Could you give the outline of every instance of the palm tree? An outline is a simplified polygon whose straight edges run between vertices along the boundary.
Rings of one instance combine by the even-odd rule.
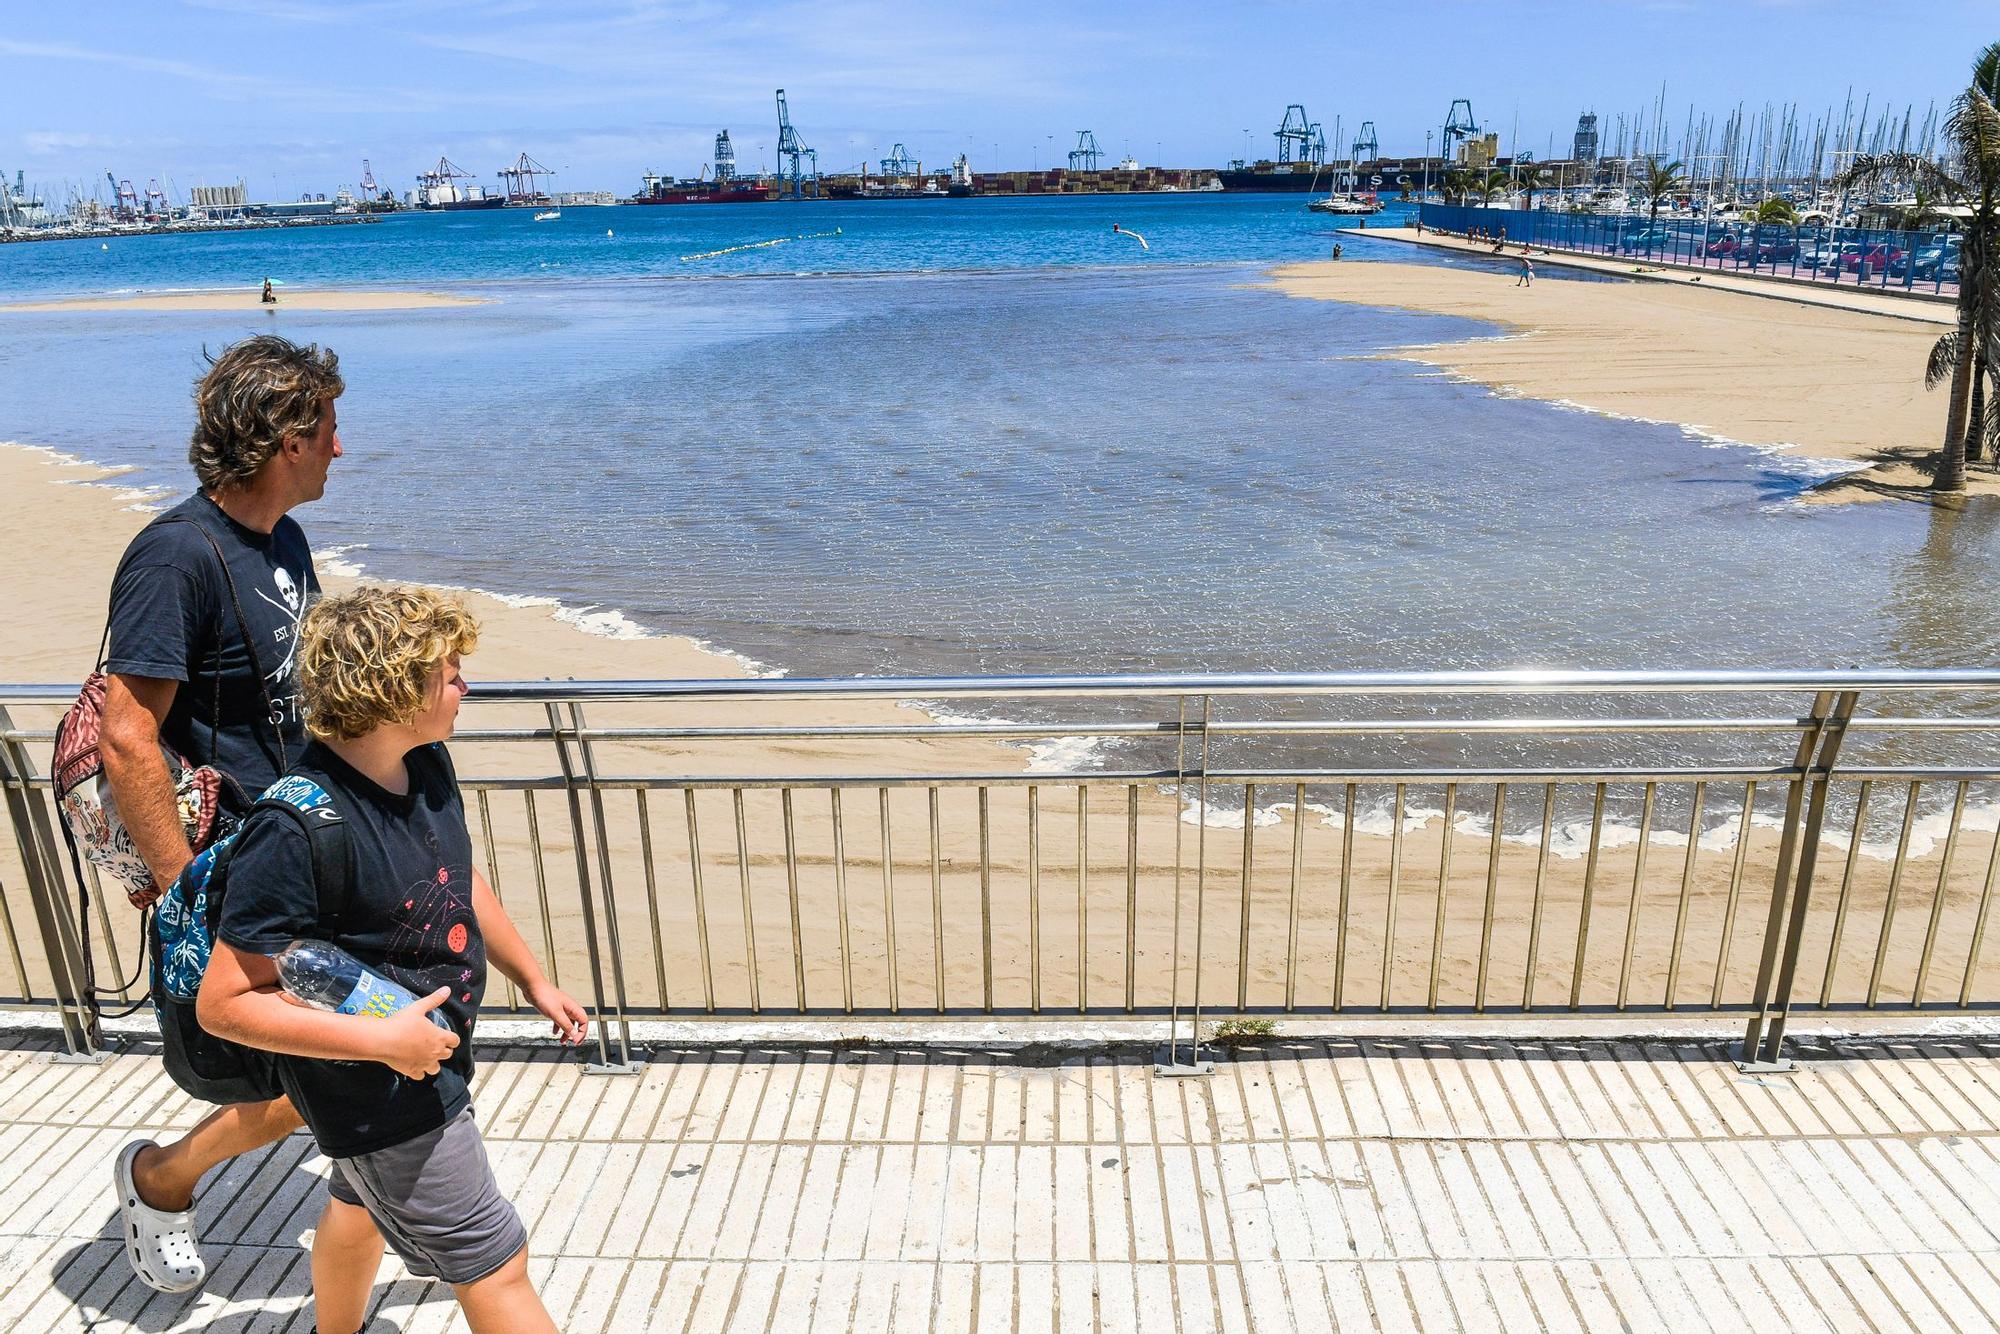
[[[1524,196],[1525,207],[1532,212],[1536,191],[1547,186],[1547,168],[1530,165],[1525,165],[1519,170],[1517,184]]]
[[[1658,212],[1666,199],[1684,190],[1687,184],[1682,174],[1683,163],[1676,161],[1664,165],[1656,161],[1647,161],[1643,189],[1650,202],[1649,230],[1656,229]]]
[[[1750,212],[1750,220],[1759,223],[1793,224],[1797,222],[1798,216],[1796,209],[1790,202],[1781,198],[1772,197],[1765,200]]]
[[[1475,175],[1471,183],[1471,191],[1479,196],[1482,207],[1490,206],[1493,197],[1497,195],[1504,197],[1511,192],[1512,184],[1508,172],[1494,169],[1481,176]]]
[[[1950,494],[1964,492],[1966,460],[1983,452],[1983,443],[2000,428],[2000,393],[1989,404],[1986,384],[2000,366],[2000,104],[2000,42],[1993,43],[1976,57],[1971,84],[1953,101],[1945,129],[1955,174],[1930,159],[1906,153],[1864,155],[1835,182],[1840,188],[1871,187],[1906,178],[1935,196],[1962,202],[1969,210],[1962,241],[1956,328],[1934,344],[1926,369],[1927,388],[1949,379],[1951,384],[1945,433],[1933,479],[1933,489]]]
[[[1470,172],[1462,168],[1453,168],[1444,172],[1439,181],[1438,190],[1448,204],[1462,204],[1469,193],[1474,191],[1474,178]]]

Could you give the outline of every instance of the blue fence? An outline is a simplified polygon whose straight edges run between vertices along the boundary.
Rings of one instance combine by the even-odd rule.
[[[1461,235],[1476,234],[1505,242],[1704,269],[1750,272],[1813,281],[1955,296],[1958,288],[1961,238],[1955,233],[1759,223],[1719,218],[1688,219],[1662,216],[1656,220],[1643,213],[1608,215],[1424,203],[1419,210],[1424,228]]]

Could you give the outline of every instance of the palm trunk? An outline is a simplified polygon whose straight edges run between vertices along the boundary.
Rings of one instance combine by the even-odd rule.
[[[1963,355],[1963,350],[1974,347],[1974,307],[1965,286],[1962,282],[1958,310],[1958,335],[1961,354],[1957,359],[1952,378],[1946,432],[1932,486],[1935,491],[1961,494],[1966,488],[1967,423],[1969,414],[1974,356]]]
[[[1989,369],[1986,354],[1983,348],[1976,354],[1969,396],[1967,439],[1965,453],[1968,461],[1980,461],[1984,458],[1986,438],[1986,397]]]

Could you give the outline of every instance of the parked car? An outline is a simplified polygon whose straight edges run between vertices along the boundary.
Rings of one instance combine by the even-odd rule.
[[[1961,237],[1951,236],[1892,261],[1890,268],[1891,276],[1898,277],[1908,275],[1917,280],[1932,281],[1938,278],[1943,265],[1949,260],[1955,267],[1960,253]]]
[[[1799,249],[1796,239],[1788,233],[1779,233],[1760,238],[1755,243],[1754,264],[1781,264],[1790,263],[1798,253]]]
[[[1649,228],[1636,232],[1630,233],[1621,238],[1618,248],[1628,253],[1640,252],[1651,253],[1672,248],[1676,239],[1674,233],[1665,228]]]
[[[1861,265],[1866,263],[1871,273],[1879,273],[1890,266],[1907,252],[1887,241],[1844,247],[1841,259],[1841,268],[1849,272],[1858,272]]]
[[[1711,238],[1704,249],[1704,254],[1709,257],[1727,257],[1735,255],[1739,249],[1741,242],[1737,234],[1733,232],[1724,232]]]
[[[1809,269],[1832,269],[1838,264],[1840,248],[1828,242],[1820,241],[1807,244],[1799,250],[1797,262],[1799,267]]]

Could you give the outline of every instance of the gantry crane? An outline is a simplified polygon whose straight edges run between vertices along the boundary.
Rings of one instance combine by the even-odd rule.
[[[1069,167],[1070,171],[1094,172],[1099,169],[1101,152],[1092,130],[1078,130],[1077,146],[1068,154]]]
[[[790,121],[785,91],[781,88],[776,91],[779,130],[778,153],[781,197],[803,198],[802,182],[810,180],[814,198],[819,194],[816,150],[805,145]],[[789,187],[785,185],[787,160],[789,163]],[[810,170],[804,166],[809,159]]]
[[[1282,122],[1275,135],[1277,142],[1277,162],[1282,163],[1313,161],[1313,142],[1317,127],[1310,122],[1302,104],[1289,104],[1286,109]]]
[[[1469,140],[1479,133],[1480,128],[1474,119],[1470,100],[1460,98],[1452,102],[1442,131],[1441,144],[1441,160],[1448,165],[1452,159],[1455,142]]]
[[[1351,159],[1357,166],[1360,162],[1377,160],[1380,156],[1376,128],[1372,119],[1363,122],[1351,146]]]
[[[537,178],[545,176],[551,178],[557,173],[539,164],[523,151],[514,164],[496,173],[503,184],[506,197],[511,202],[540,203],[546,200],[546,192],[538,187]]]

